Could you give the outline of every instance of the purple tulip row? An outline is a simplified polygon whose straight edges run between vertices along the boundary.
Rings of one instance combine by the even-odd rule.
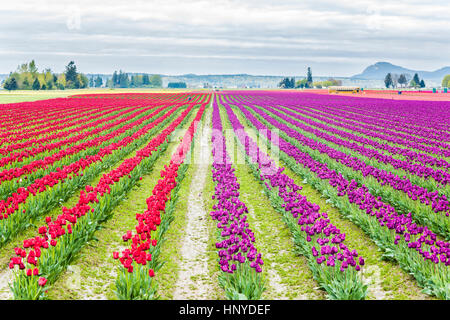
[[[360,266],[364,265],[364,259],[360,256],[357,260],[358,254],[355,250],[350,249],[344,244],[345,238],[345,234],[332,224],[326,213],[319,213],[320,207],[316,204],[309,202],[306,196],[300,195],[301,186],[296,185],[293,179],[283,173],[284,168],[278,168],[270,157],[259,149],[258,145],[248,136],[244,128],[232,110],[227,100],[227,96],[220,96],[226,100],[221,102],[225,107],[230,121],[237,137],[245,149],[246,154],[248,155],[252,162],[258,165],[260,172],[260,179],[269,190],[276,189],[279,197],[282,201],[282,206],[286,212],[290,212],[297,222],[307,241],[310,245],[311,254],[319,265],[325,262],[326,266],[340,269],[341,271],[345,271],[349,266],[354,267],[356,271],[360,271]]]
[[[450,150],[443,150],[436,147],[424,146],[408,140],[403,140],[396,137],[391,137],[380,133],[381,129],[374,126],[365,126],[373,130],[368,130],[360,128],[353,121],[349,121],[328,115],[318,114],[306,111],[302,107],[288,106],[284,107],[276,106],[276,108],[300,120],[307,119],[311,121],[311,125],[330,131],[328,127],[304,117],[302,115],[321,121],[331,126],[345,128],[347,131],[337,129],[333,130],[334,133],[344,137],[361,143],[370,145],[375,148],[384,150],[394,155],[402,155],[408,163],[413,164],[417,162],[423,165],[433,167],[441,167],[446,169],[450,168],[450,163],[442,158],[439,159],[434,156],[429,155],[428,153],[438,155],[450,156]],[[408,146],[409,148],[398,147],[387,143],[375,141],[378,139],[384,140],[389,142]],[[429,153],[417,152],[409,149],[411,148],[420,149]],[[349,131],[361,133],[364,137],[352,134]],[[296,113],[289,110],[291,110],[298,112]]]
[[[310,148],[328,156],[338,162],[350,168],[354,171],[360,172],[365,176],[373,176],[382,185],[389,184],[393,189],[403,191],[410,198],[415,201],[418,200],[423,204],[430,205],[436,213],[441,212],[447,216],[450,214],[450,204],[445,195],[439,195],[438,191],[430,192],[426,188],[412,184],[409,179],[400,177],[388,171],[384,170],[368,165],[359,159],[343,152],[334,149],[312,139],[306,137],[282,123],[276,120],[260,109],[253,106],[249,106],[258,114],[275,127],[283,131],[291,137],[296,139],[300,143]],[[282,120],[291,121],[292,119],[287,116],[281,115]],[[242,103],[238,105],[242,108]]]
[[[317,108],[310,108],[306,106],[302,106],[293,104],[285,104],[285,106],[290,108],[293,110],[318,119],[324,119],[324,121],[333,121],[332,124],[346,128],[360,133],[370,137],[376,138],[396,144],[411,148],[417,149],[426,152],[420,154],[422,157],[428,153],[441,156],[446,156],[450,155],[450,151],[448,148],[448,144],[437,141],[430,141],[411,135],[404,135],[399,132],[383,128],[377,124],[377,120],[373,119],[367,124],[358,122],[359,116],[351,113],[345,114],[327,107]]]
[[[446,123],[438,120],[447,118],[440,112],[428,112],[431,114],[440,114],[439,118],[428,120],[425,124],[421,125],[414,131],[405,134],[401,133],[408,126],[404,123],[407,119],[396,120],[392,125],[385,124],[382,119],[383,115],[368,118],[363,116],[366,110],[372,108],[372,104],[368,104],[365,98],[364,110],[351,110],[351,112],[342,111],[343,105],[352,104],[357,100],[362,101],[358,98],[346,98],[342,101],[342,97],[333,97],[333,101],[328,96],[320,95],[303,94],[299,97],[298,93],[293,96],[279,93],[276,100],[269,100],[267,94],[259,98],[245,96],[256,104],[257,100],[262,100],[277,105],[299,108],[303,111],[306,109],[311,112],[323,112],[322,115],[329,116],[329,114],[335,115],[335,119],[339,122],[348,122],[352,118],[351,124],[358,127],[362,127],[377,132],[381,131],[388,136],[392,136],[393,138],[387,137],[387,138],[410,147],[415,147],[407,142],[412,141],[417,143],[420,150],[422,144],[430,145],[446,149],[450,149],[450,144],[441,141],[449,141],[448,134],[444,130]],[[439,131],[433,133],[433,138],[429,138],[425,133],[426,138],[420,136],[420,132],[424,130],[428,130],[426,126],[435,124],[440,122]],[[386,99],[381,99],[382,103],[377,101],[377,104],[385,103]],[[430,152],[426,147],[423,151]],[[410,103],[410,101],[404,101],[401,103]],[[399,107],[397,105],[392,107]],[[366,107],[370,105],[370,108]]]
[[[441,124],[435,128],[429,128],[429,120],[424,121],[419,117],[406,113],[401,116],[394,119],[389,119],[389,113],[400,105],[408,105],[409,101],[403,101],[399,104],[398,102],[391,106],[391,109],[386,109],[381,113],[368,116],[366,115],[375,104],[364,103],[365,107],[361,109],[346,109],[345,104],[354,102],[355,98],[349,98],[345,101],[340,102],[330,107],[323,107],[315,106],[314,109],[320,109],[325,108],[327,112],[331,110],[340,117],[347,119],[351,119],[359,123],[374,124],[392,134],[400,136],[407,139],[416,137],[420,142],[438,146],[448,149],[449,145],[440,141],[449,141],[449,135],[444,128],[446,124],[438,119],[433,117],[433,121]],[[321,102],[323,106],[328,105],[329,98],[325,97]],[[414,119],[411,125],[407,123],[409,119]],[[377,105],[381,102],[376,102],[375,105]],[[441,136],[442,132],[445,135]],[[386,103],[384,99],[383,103]]]
[[[301,119],[301,120],[311,126],[308,126],[292,118],[295,114],[287,112],[288,116],[285,115],[266,105],[261,106],[266,110],[301,129],[325,140],[333,143],[339,146],[358,152],[358,153],[371,159],[375,158],[378,162],[391,165],[396,169],[402,169],[414,175],[425,179],[432,178],[439,184],[444,186],[450,183],[450,174],[445,171],[431,168],[418,164],[412,164],[407,161],[396,159],[390,155],[386,155],[374,149],[364,147],[365,144],[369,144],[369,139],[356,136],[343,131],[334,129],[328,126],[323,125],[306,118]],[[354,142],[343,140],[337,137],[310,127],[315,126],[332,133],[358,142],[362,144],[362,146]]]
[[[212,173],[213,180],[215,183],[215,194],[211,197],[218,202],[213,207],[214,211],[210,213],[212,219],[217,221],[217,228],[222,229],[221,233],[222,241],[216,243],[216,248],[219,249],[220,267],[223,272],[233,273],[237,268],[237,263],[244,264],[247,259],[250,263],[250,267],[255,269],[258,273],[262,271],[263,260],[254,245],[255,239],[253,232],[249,227],[245,213],[249,213],[247,207],[239,198],[239,190],[240,186],[234,173],[235,170],[232,165],[226,150],[226,142],[222,132],[222,126],[219,108],[214,98],[213,105],[212,126],[213,130],[212,141],[212,152],[213,156]]]
[[[345,112],[345,118],[349,115],[355,117],[354,119],[359,122],[376,122],[378,126],[391,129],[400,132],[404,132],[411,135],[432,139],[439,141],[450,141],[449,127],[448,120],[450,116],[449,109],[449,102],[439,101],[399,101],[383,99],[361,99],[353,97],[335,96],[330,100],[330,96],[311,94],[307,96],[302,95],[302,100],[308,100],[307,105],[315,108],[330,107],[341,114]],[[293,102],[298,101],[298,94],[290,95]]]
[[[238,106],[248,120],[270,140],[277,142],[279,149],[294,159],[299,164],[313,172],[322,180],[328,180],[330,185],[336,188],[338,196],[347,196],[349,202],[356,205],[367,214],[378,220],[380,226],[385,227],[395,232],[396,236],[395,245],[400,241],[408,242],[408,247],[415,250],[422,256],[425,261],[429,260],[435,264],[447,267],[450,265],[450,243],[448,242],[437,240],[437,236],[425,226],[420,226],[413,222],[411,212],[406,215],[397,213],[395,208],[388,204],[382,201],[380,197],[376,197],[371,194],[366,186],[359,186],[354,180],[350,181],[346,180],[342,175],[334,170],[329,169],[326,164],[315,160],[308,154],[302,152],[296,147],[279,136],[274,140],[272,136],[277,134],[270,130],[262,123],[249,111],[243,106],[238,104]],[[283,131],[288,128],[280,124],[277,128]],[[302,139],[299,134],[298,139]]]

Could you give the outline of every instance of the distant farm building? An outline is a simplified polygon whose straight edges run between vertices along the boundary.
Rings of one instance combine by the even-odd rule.
[[[331,93],[358,93],[361,91],[360,87],[348,86],[332,86],[328,87],[328,92]]]

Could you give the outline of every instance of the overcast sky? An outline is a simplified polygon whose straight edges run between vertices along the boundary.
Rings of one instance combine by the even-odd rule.
[[[74,60],[82,73],[111,73],[118,68],[128,72],[142,72],[166,74],[222,74],[245,73],[263,75],[304,75],[307,67],[311,65],[314,75],[348,76],[361,72],[365,67],[378,61],[386,61],[412,69],[433,70],[450,65],[450,1],[409,1],[301,0],[294,1],[254,0],[148,0],[144,1],[88,0],[46,0],[20,1],[0,0],[0,73],[9,73],[19,65],[34,58],[39,69],[49,67],[56,72],[62,72],[69,61]]]

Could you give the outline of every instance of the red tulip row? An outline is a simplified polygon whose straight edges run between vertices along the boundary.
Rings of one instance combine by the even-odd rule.
[[[41,168],[48,168],[49,165],[53,165],[53,168],[61,158],[65,157],[68,155],[74,154],[79,152],[87,147],[91,147],[98,144],[98,142],[102,142],[101,138],[96,140],[97,144],[92,144],[92,141],[84,143],[80,145],[71,147],[70,149],[62,150],[55,155],[48,157],[43,160],[38,160],[31,163],[21,168],[14,168],[9,170],[5,170],[0,173],[0,178],[3,182],[6,181],[10,181],[16,178],[22,177],[24,174],[28,174],[36,171]],[[16,182],[6,190],[12,189],[4,195],[9,194],[20,187],[26,187],[27,184],[32,183],[29,181],[25,181],[22,183]],[[142,110],[123,120],[116,121],[115,125],[116,124],[122,123],[127,120],[131,119],[132,117],[140,114],[144,111],[151,108],[147,108]],[[50,147],[47,146],[48,151],[61,145],[53,145]],[[144,120],[148,119],[148,117],[138,122],[134,122],[135,126],[140,124]],[[111,124],[104,128],[110,128],[115,124]],[[71,162],[66,161],[61,164],[67,164]],[[85,134],[79,136],[83,137],[88,136]],[[39,177],[41,177],[44,175],[40,172]],[[74,140],[70,140],[69,142],[74,142]],[[124,129],[130,128],[129,126]],[[24,178],[30,178],[29,176]],[[98,132],[99,130],[94,131]],[[135,109],[140,107],[136,107]],[[21,178],[20,182],[22,182]]]
[[[141,299],[152,298],[147,295],[154,290],[150,279],[143,278],[142,273],[147,275],[152,278],[160,265],[157,261],[157,251],[159,254],[159,249],[154,248],[160,243],[157,239],[162,240],[162,233],[159,227],[163,221],[164,226],[162,230],[166,230],[170,221],[163,216],[166,214],[166,205],[171,199],[173,195],[172,192],[180,181],[177,181],[178,171],[191,147],[193,138],[205,108],[204,104],[199,110],[195,118],[192,122],[176,151],[172,156],[169,166],[165,165],[160,175],[163,179],[159,179],[150,196],[146,201],[147,205],[147,210],[141,214],[136,214],[137,225],[135,234],[130,230],[121,238],[126,242],[131,239],[131,248],[123,250],[120,255],[118,251],[113,253],[113,258],[119,260],[123,267],[117,278],[116,284],[117,288],[117,294],[119,299]],[[152,232],[158,232],[158,237],[152,237]],[[167,221],[165,225],[163,220]]]
[[[132,135],[118,142],[109,145],[99,150],[97,154],[93,156],[88,156],[68,165],[57,171],[51,172],[42,178],[37,180],[26,188],[19,188],[16,193],[15,193],[5,201],[6,200],[0,200],[0,220],[7,218],[17,210],[20,203],[24,203],[31,193],[34,197],[37,193],[44,192],[48,187],[52,187],[56,184],[63,181],[68,178],[70,179],[70,175],[75,175],[93,163],[101,160],[105,155],[110,154],[115,150],[126,145],[139,137],[161,122],[176,110],[178,106],[173,108],[165,115],[147,125]],[[119,135],[134,126],[134,122],[107,136],[109,139]],[[162,107],[147,116],[147,120],[150,119],[167,107]],[[105,140],[105,137],[101,137],[103,141]],[[19,168],[26,171],[26,169]]]
[[[0,171],[0,182],[9,181],[31,173],[43,168],[44,169],[58,161],[68,156],[75,154],[92,147],[98,146],[104,142],[113,138],[129,129],[137,126],[150,119],[167,107],[161,107],[152,113],[122,127],[115,131],[109,133],[67,148],[60,151],[50,156],[30,162],[30,163],[21,167],[17,167]],[[94,129],[92,134],[98,134],[127,122],[153,108],[154,107],[149,107],[140,110],[130,115],[125,118],[119,119],[102,127]],[[61,148],[65,143],[73,143],[79,141],[83,141],[91,135],[88,131],[77,136],[65,141],[47,146],[47,151],[51,151],[57,148]]]
[[[98,110],[94,104],[90,104],[83,106],[75,106],[72,104],[69,106],[62,106],[62,104],[66,104],[70,101],[66,99],[53,99],[55,100],[47,101],[26,102],[14,105],[21,105],[23,108],[12,108],[4,112],[2,117],[0,119],[2,121],[1,130],[2,133],[11,131],[12,130],[21,130],[25,128],[38,126],[43,124],[47,124],[47,126],[51,126],[51,121],[58,121],[62,119],[88,112],[94,110]],[[74,107],[76,108],[74,112]]]
[[[6,109],[4,113],[11,113],[6,118],[0,127],[4,128],[11,119],[10,129],[22,129],[31,126],[31,130],[35,130],[47,127],[55,127],[56,123],[49,123],[50,121],[59,120],[74,115],[78,114],[85,111],[102,109],[106,107],[115,106],[119,106],[126,107],[140,105],[169,105],[173,103],[165,95],[158,98],[149,98],[136,100],[114,101],[108,99],[84,100],[81,105],[79,100],[68,98],[62,98],[42,101],[19,103],[7,105],[3,105],[2,109]],[[39,124],[44,124],[44,126],[33,127]],[[34,118],[41,119],[33,123]],[[51,112],[52,108],[57,111]],[[177,102],[188,102],[181,100]]]
[[[88,117],[83,121],[89,121],[86,119],[91,119],[98,118],[98,116],[92,114],[100,111],[98,107],[92,106],[85,111],[85,107],[77,112],[74,116],[68,117],[62,112],[61,112],[55,121],[51,116],[48,121],[46,118],[44,123],[38,126],[33,126],[25,128],[22,126],[8,126],[6,131],[0,135],[1,141],[0,145],[9,144],[23,140],[40,136],[40,135],[64,129],[68,127],[82,123],[82,119]],[[106,111],[111,108],[109,106]]]
[[[8,241],[10,237],[27,227],[26,222],[34,219],[36,215],[44,214],[48,208],[49,203],[57,204],[59,199],[67,196],[67,191],[77,187],[81,187],[84,182],[79,182],[72,186],[70,180],[77,178],[82,175],[86,169],[96,164],[92,169],[96,172],[102,168],[101,164],[105,158],[117,151],[130,145],[134,148],[131,144],[139,139],[144,139],[151,129],[160,124],[177,110],[180,106],[175,106],[166,114],[149,124],[144,126],[131,135],[123,137],[119,136],[109,145],[100,149],[98,153],[94,155],[89,155],[58,170],[52,172],[37,180],[26,188],[20,188],[10,197],[5,201],[0,201],[0,233],[2,236],[0,239],[0,246]],[[40,198],[31,197],[43,192],[47,192]],[[162,110],[156,110],[154,115],[160,112]],[[66,187],[61,184],[68,183]],[[29,204],[28,199],[33,200]]]
[[[5,133],[9,136],[7,138],[3,139],[2,144],[6,143],[11,144],[13,143],[19,145],[14,148],[10,149],[13,150],[18,149],[18,147],[24,147],[30,145],[30,139],[35,139],[44,138],[45,136],[55,132],[57,133],[62,130],[66,129],[73,125],[77,125],[85,123],[89,120],[96,118],[98,119],[99,115],[94,115],[85,120],[81,119],[77,119],[70,123],[66,123],[63,119],[62,123],[50,123],[47,127],[43,125],[44,128],[30,128],[27,130],[21,130],[19,135],[15,135],[10,133]],[[118,105],[122,109],[132,107],[139,107],[139,105],[133,104],[129,102],[127,105]],[[92,110],[91,112],[86,115],[92,115]],[[97,106],[97,109],[101,106]]]
[[[23,148],[32,146],[36,144],[40,144],[44,142],[48,142],[60,138],[62,133],[57,131],[64,130],[73,130],[72,126],[73,127],[77,127],[81,125],[88,126],[92,120],[97,120],[108,115],[114,114],[115,112],[124,110],[128,109],[133,110],[139,107],[134,105],[128,106],[127,107],[114,105],[110,107],[102,108],[101,112],[99,112],[94,109],[90,112],[89,117],[80,119],[72,122],[68,124],[63,128],[57,128],[51,127],[40,133],[36,135],[31,135],[24,141],[19,142],[11,143],[7,146],[5,146],[0,149],[0,153],[3,154],[8,153],[9,151],[22,149]],[[27,132],[24,130],[20,130],[21,133]]]
[[[81,191],[78,203],[70,209],[63,207],[62,212],[54,221],[51,217],[46,217],[46,224],[40,227],[38,236],[25,240],[22,248],[15,248],[15,257],[11,257],[10,269],[18,264],[20,270],[25,270],[17,275],[13,284],[12,290],[16,299],[40,299],[45,298],[45,292],[47,281],[54,282],[67,266],[75,255],[93,235],[101,223],[107,219],[113,207],[117,205],[126,192],[130,190],[142,174],[149,170],[160,153],[156,149],[166,142],[167,138],[186,117],[193,108],[192,104],[174,121],[157,136],[150,141],[146,146],[138,151],[135,156],[122,162],[119,167],[103,175],[95,187],[86,186],[85,191]],[[28,276],[26,270],[38,268]]]
[[[7,155],[7,156],[0,159],[0,168],[16,162],[22,162],[29,157],[33,157],[45,151],[50,151],[68,144],[74,143],[81,140],[90,135],[94,135],[100,133],[103,129],[96,127],[103,123],[118,119],[124,115],[142,107],[135,107],[118,112],[123,108],[117,107],[112,110],[98,115],[94,115],[91,119],[80,119],[78,124],[85,124],[81,126],[75,126],[74,128],[56,133],[47,135],[38,139],[34,138],[31,138],[21,143],[11,144],[6,147],[0,149],[0,153]],[[33,145],[37,145],[35,147],[12,153],[11,151],[25,148]],[[85,122],[95,119],[97,120],[87,123]],[[112,113],[112,115],[105,117],[108,113]],[[83,131],[86,129],[91,129],[91,131]],[[51,143],[54,139],[59,141]],[[64,140],[59,139],[68,138]],[[149,108],[144,109],[148,110]]]
[[[70,146],[66,149],[55,150],[54,154],[41,159],[36,160],[17,168],[13,168],[0,172],[0,206],[3,200],[6,200],[21,188],[27,189],[30,185],[50,174],[88,157],[96,154],[104,148],[136,132],[152,121],[153,115],[159,117],[165,112],[163,107],[155,111],[150,109],[141,114],[136,118],[130,120],[128,118],[117,121],[116,126],[106,131],[104,136],[98,136],[74,146]]]
[[[23,102],[4,104],[0,104],[0,108],[2,112],[0,119],[7,119],[7,114],[13,114],[17,120],[22,120],[23,123],[25,123],[25,110],[30,110],[29,120],[44,119],[46,114],[48,116],[53,116],[55,112],[67,109],[66,113],[75,110],[68,110],[71,108],[64,108],[70,101],[66,98],[56,98],[52,99],[41,100],[29,102]],[[44,106],[48,106],[48,109],[43,108]],[[52,103],[57,102],[59,103]]]

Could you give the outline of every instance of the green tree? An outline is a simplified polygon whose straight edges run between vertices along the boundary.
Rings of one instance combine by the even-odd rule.
[[[388,88],[392,86],[393,88],[393,84],[392,77],[391,73],[388,73],[385,78],[384,81],[386,88]]]
[[[12,90],[16,90],[18,89],[18,85],[16,80],[13,76],[12,78],[7,78],[4,84],[4,89],[11,91]]]
[[[117,71],[114,71],[113,75],[111,79],[111,87],[114,87],[119,84]]]
[[[407,84],[407,83],[406,75],[405,74],[401,74],[398,80],[398,82],[401,86],[402,88],[402,86]]]
[[[415,73],[413,77],[413,81],[417,84],[415,85],[419,85],[420,84],[420,80],[418,74],[419,73]]]
[[[52,90],[53,88],[53,81],[48,81],[46,85],[47,85],[47,88],[48,90]]]
[[[89,82],[89,87],[94,87],[94,77],[90,77]]]
[[[307,87],[310,88],[312,87],[312,84],[313,82],[311,69],[309,66],[307,69]]]
[[[64,73],[63,73],[59,75],[57,79],[57,88],[61,90],[63,90],[66,86],[67,82],[66,84],[66,78]]]
[[[144,74],[143,77],[143,85],[148,85],[150,84],[150,80],[148,74]]]
[[[107,86],[114,87],[126,88],[130,87],[130,80],[128,74],[120,70],[118,74],[117,71],[114,71],[110,84]]]
[[[411,79],[410,86],[413,87],[420,87],[421,83],[420,79],[417,73],[415,73],[412,80]]]
[[[20,65],[17,68],[17,72],[21,73],[25,73],[29,72],[28,63],[24,63]]]
[[[295,87],[298,88],[305,88],[307,81],[307,79],[301,79],[303,80],[299,80],[295,83]]]
[[[120,69],[119,78],[119,87],[122,88],[128,88],[129,86],[129,79],[128,74],[123,72]]]
[[[79,83],[78,88],[87,88],[89,85],[89,80],[85,74],[80,73],[78,74],[77,75],[77,82]]]
[[[420,86],[420,88],[425,88],[426,86],[426,85],[423,79],[422,79],[419,84]]]
[[[29,72],[33,74],[35,74],[39,71],[38,70],[37,68],[34,60],[33,60],[29,63],[28,68]]]
[[[75,61],[70,61],[68,65],[66,66],[65,75],[66,83],[66,87],[71,88],[75,88],[80,84],[75,82],[77,82],[77,75],[78,75],[76,66],[74,62]]]
[[[143,85],[143,76],[141,75],[135,75],[131,76],[130,86],[133,87],[142,87]]]
[[[36,77],[32,85],[32,89],[35,90],[40,90],[41,86],[39,81]]]
[[[445,76],[442,81],[442,87],[450,87],[450,74],[449,74]]]
[[[282,79],[278,85],[278,87],[283,88],[289,88],[290,86],[290,79],[286,77]]]
[[[98,75],[94,82],[95,87],[97,88],[102,86],[103,85],[103,81],[101,77],[99,76]]]
[[[30,84],[28,80],[28,78],[25,78],[22,83],[22,89],[30,89]]]
[[[162,86],[162,79],[160,75],[152,75],[149,79],[149,84],[153,87],[157,88],[161,88]]]

